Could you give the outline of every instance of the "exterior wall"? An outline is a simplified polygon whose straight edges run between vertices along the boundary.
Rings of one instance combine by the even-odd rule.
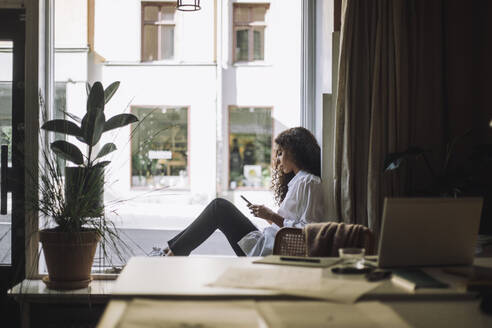
[[[215,194],[215,155],[216,71],[214,60],[215,39],[214,30],[214,4],[205,6],[198,12],[189,13],[177,11],[175,17],[176,26],[175,33],[175,59],[141,64],[141,1],[122,1],[112,0],[110,1],[96,1],[95,14],[95,51],[100,57],[96,64],[100,66],[93,74],[98,75],[94,80],[102,79],[104,86],[116,80],[121,81],[120,88],[109,104],[115,114],[123,111],[129,103],[133,106],[155,106],[160,105],[189,107],[188,169],[191,196],[201,199],[212,199]],[[130,190],[131,162],[128,138],[120,138],[116,146],[124,151],[118,154],[119,159],[118,171],[113,178],[116,190]],[[129,135],[129,128],[121,131],[119,135]],[[110,14],[117,7],[118,15]],[[111,15],[111,20],[106,18]]]
[[[202,204],[192,210],[193,216],[209,201],[219,195],[235,201],[240,193],[228,191],[228,106],[253,106],[273,108],[274,136],[288,127],[300,125],[300,88],[301,0],[264,1],[220,0],[203,2],[201,11],[194,12],[175,12],[175,59],[150,62],[141,62],[142,13],[140,0],[96,0],[94,6],[94,51],[88,54],[87,41],[88,17],[87,0],[56,1],[56,58],[55,80],[59,82],[67,82],[67,110],[80,116],[84,114],[86,101],[85,82],[101,81],[105,87],[115,81],[122,81],[119,90],[106,106],[106,118],[130,110],[131,106],[176,106],[189,108],[188,161],[189,191],[171,191],[173,197],[158,198],[157,204]],[[266,16],[265,49],[265,61],[252,63],[232,63],[233,31],[233,6],[235,2],[252,3],[266,3],[270,6]],[[131,164],[130,127],[126,127],[103,135],[102,143],[111,141],[116,143],[118,150],[108,157],[112,162],[107,168],[109,183],[106,196],[117,198],[128,198],[140,193],[131,187]],[[273,206],[267,191],[241,191],[251,200]],[[167,213],[157,213],[165,218]],[[240,199],[237,204],[244,205]]]
[[[13,72],[12,63],[13,58],[12,53],[12,45],[10,42],[4,41],[0,41],[0,67],[2,67],[2,70],[0,70],[0,82],[11,82],[12,80],[12,76]]]
[[[87,97],[85,85],[88,78],[87,72],[88,68],[87,58],[88,54],[87,39],[87,0],[56,0],[54,4],[55,8],[54,13],[54,38],[55,42],[54,71],[54,77],[55,83],[64,83],[66,88],[66,101],[65,105],[67,111],[82,118],[86,110],[86,101]],[[79,142],[74,138],[70,137],[68,140],[83,149],[83,144]]]
[[[103,84],[108,85],[112,82],[118,80],[122,82],[118,91],[109,103],[106,110],[109,116],[122,112],[129,102],[135,106],[155,106],[164,105],[184,107],[189,107],[189,122],[188,157],[190,188],[191,193],[203,197],[210,198],[214,196],[215,174],[215,157],[211,154],[215,154],[215,97],[216,93],[215,84],[215,65],[188,66],[135,65],[135,66],[105,64],[103,68]],[[130,151],[127,137],[121,137],[116,140],[117,148],[124,151],[118,151],[118,175],[111,178],[117,180],[115,187],[120,190],[128,190],[130,186]],[[130,129],[119,132],[120,136],[128,136]],[[115,136],[107,135],[108,140],[113,140]]]
[[[287,1],[265,1],[271,5],[266,16],[265,49],[265,61],[261,63],[233,63],[232,55],[233,41],[232,17],[233,13],[233,3],[249,2],[253,1],[229,1],[223,8],[224,13],[222,22],[224,43],[222,47],[222,68],[223,79],[222,102],[222,128],[224,132],[224,146],[221,151],[221,159],[228,159],[228,138],[226,134],[228,130],[228,107],[232,105],[247,106],[273,107],[272,113],[274,121],[274,136],[289,127],[300,125],[300,106],[301,18],[300,14],[302,7],[301,1],[289,0]],[[228,161],[224,160],[221,164],[222,168],[221,185],[223,190],[227,190],[228,172]],[[260,3],[266,2],[254,1]]]
[[[87,0],[55,0],[55,47],[63,47],[80,48],[87,47]]]
[[[141,54],[141,0],[106,0],[104,1],[96,1],[95,8],[95,41],[94,50],[108,62],[140,62]],[[214,59],[214,9],[213,2],[203,5],[202,10],[191,13],[176,11],[176,31],[175,58],[174,62],[182,63],[201,62],[211,63]],[[161,1],[174,4],[176,1]]]

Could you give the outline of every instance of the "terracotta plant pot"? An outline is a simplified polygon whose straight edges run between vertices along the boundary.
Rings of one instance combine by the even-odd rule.
[[[48,229],[39,231],[39,238],[42,245],[48,270],[48,276],[43,280],[49,288],[56,289],[75,289],[87,287],[91,280],[91,270],[97,244],[101,238],[99,234],[94,230],[70,233],[64,232],[59,232],[52,229]]]

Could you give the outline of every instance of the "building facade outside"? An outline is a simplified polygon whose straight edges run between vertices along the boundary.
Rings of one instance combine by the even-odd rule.
[[[273,140],[283,130],[300,124],[301,0],[241,1],[202,1],[202,10],[195,12],[181,12],[176,10],[174,1],[104,0],[56,0],[55,5],[55,47],[56,115],[63,116],[61,109],[80,116],[85,111],[86,82],[101,81],[105,87],[116,80],[121,82],[120,88],[105,109],[107,118],[125,111],[137,115],[141,120],[138,126],[127,127],[102,137],[117,144],[118,150],[108,157],[112,162],[107,168],[108,184],[105,193],[109,215],[113,215],[117,226],[130,229],[180,230],[193,220],[210,200],[216,197],[228,198],[250,216],[239,195],[244,195],[252,201],[275,208],[272,195],[269,191],[271,158],[274,153]],[[254,219],[255,223],[263,227],[262,220]]]

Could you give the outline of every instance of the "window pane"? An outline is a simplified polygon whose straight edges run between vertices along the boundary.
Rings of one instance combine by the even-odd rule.
[[[132,111],[141,121],[140,125],[132,139],[132,187],[166,187],[181,188],[185,189],[189,187],[188,178],[188,111],[187,107],[175,108],[164,107],[158,108],[149,108],[133,107]]]
[[[55,93],[54,106],[55,104],[54,113],[54,119],[65,119],[72,120],[64,113],[67,112],[66,105],[66,88],[67,82],[55,82]],[[66,134],[59,133],[55,133],[55,140],[67,140]],[[57,156],[57,161],[60,168],[62,168],[62,173],[64,170],[66,162],[61,158]]]
[[[236,33],[236,47],[235,60],[238,61],[248,61],[248,32],[250,32],[246,29],[242,29],[244,30],[237,30]]]
[[[149,61],[156,60],[158,59],[157,52],[157,44],[158,32],[157,28],[159,28],[155,25],[145,25],[144,28],[144,43],[143,45],[144,49],[142,61]]]
[[[263,60],[264,58],[264,28],[257,28],[253,31],[254,51],[254,60]]]
[[[161,21],[172,22],[174,22],[174,18],[176,9],[174,6],[165,6],[161,7]]]
[[[231,108],[230,111],[229,160],[229,185],[230,189],[235,189],[239,187],[255,187],[268,188],[270,184],[271,178],[270,168],[271,164],[272,133],[272,121],[271,110],[268,108]]]
[[[174,56],[174,26],[161,26],[161,58],[159,59],[172,59]]]
[[[237,4],[234,8],[234,23],[248,23],[249,21],[249,17],[250,9],[249,7],[241,6],[237,6]]]
[[[149,21],[157,21],[158,19],[158,17],[159,7],[155,6],[145,6],[144,9],[144,20]]]
[[[1,145],[8,145],[8,166],[11,167],[12,131],[12,88],[13,66],[13,53],[12,55],[13,42],[9,41],[2,41],[0,46],[6,50],[0,54],[0,81],[7,81],[5,82],[0,82],[0,139]],[[12,219],[11,215],[12,203],[11,193],[7,193],[7,214],[0,215],[0,265],[8,265],[12,263],[12,256],[11,249],[12,245],[11,234],[11,225]]]
[[[0,139],[1,145],[8,145],[9,149],[8,156],[8,160],[10,164],[11,161],[12,123],[12,87],[11,82],[0,82]]]
[[[252,16],[251,21],[256,22],[263,22],[265,21],[266,7],[262,6],[254,6],[251,10],[252,12]]]

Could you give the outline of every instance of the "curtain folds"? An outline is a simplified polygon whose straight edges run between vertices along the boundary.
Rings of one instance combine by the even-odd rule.
[[[335,129],[335,195],[337,214],[342,222],[367,225],[378,237],[382,212],[382,203],[385,196],[403,195],[411,176],[403,172],[383,175],[384,158],[388,153],[407,150],[408,146],[431,138],[435,144],[439,144],[441,139],[442,113],[442,64],[441,1],[411,0],[344,0],[342,4],[342,19],[338,84],[338,95],[336,100]]]

